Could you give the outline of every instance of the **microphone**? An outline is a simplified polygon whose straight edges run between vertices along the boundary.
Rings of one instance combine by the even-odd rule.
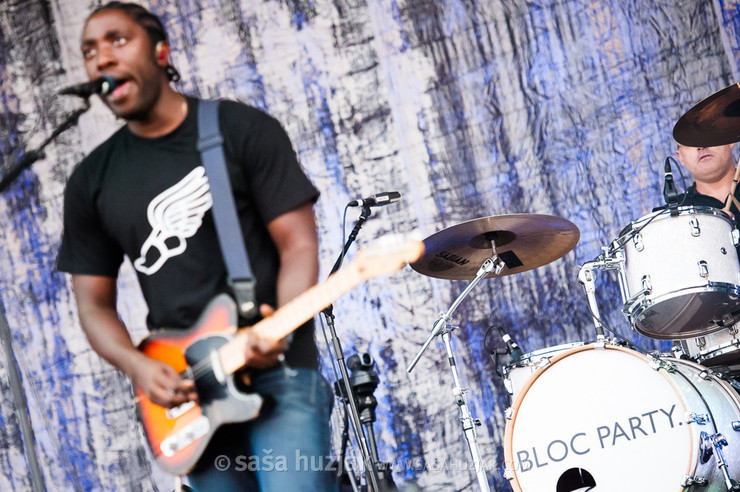
[[[678,197],[673,178],[670,157],[666,159],[664,172],[665,172],[663,192],[664,199],[671,210],[671,214],[674,215],[678,205]]]
[[[400,192],[394,191],[387,192],[382,192],[369,197],[358,200],[354,200],[348,203],[348,206],[352,207],[361,206],[366,207],[381,206],[396,202],[400,200],[401,196]]]
[[[519,346],[513,340],[508,333],[505,332],[502,326],[497,326],[497,330],[505,343],[509,354],[514,362],[518,362],[523,357],[523,352]]]
[[[113,91],[119,84],[116,79],[110,76],[101,76],[95,80],[66,87],[62,89],[57,93],[60,95],[72,95],[84,98],[86,99],[95,94],[98,94],[104,96]]]

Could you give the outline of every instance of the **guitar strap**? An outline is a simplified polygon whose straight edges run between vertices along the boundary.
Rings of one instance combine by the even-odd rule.
[[[240,315],[248,322],[258,319],[258,308],[255,298],[256,281],[252,272],[237,214],[223,149],[223,137],[220,131],[218,119],[219,101],[201,100],[198,106],[198,147],[209,183],[213,201],[212,210],[218,238],[228,274],[228,282],[235,297]]]

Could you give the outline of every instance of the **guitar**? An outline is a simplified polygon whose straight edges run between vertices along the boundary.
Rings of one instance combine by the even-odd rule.
[[[245,365],[245,350],[250,336],[256,335],[265,339],[275,341],[282,339],[352,288],[371,278],[392,273],[400,269],[406,263],[418,260],[424,252],[423,242],[413,241],[396,246],[360,252],[356,260],[331,276],[322,283],[312,287],[280,308],[272,315],[249,327],[237,329],[236,305],[230,296],[222,294],[211,300],[194,326],[186,330],[163,330],[152,334],[141,342],[138,349],[146,355],[169,365],[181,374],[194,380],[199,400],[168,409],[152,403],[136,386],[137,409],[147,442],[157,463],[164,471],[176,475],[185,475],[194,467],[217,428],[223,424],[248,421],[258,417],[263,398],[258,394],[240,392],[235,385],[233,374]]]

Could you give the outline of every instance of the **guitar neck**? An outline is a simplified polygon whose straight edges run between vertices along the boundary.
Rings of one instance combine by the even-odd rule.
[[[282,339],[310,319],[318,312],[365,280],[356,266],[350,265],[348,267],[335,273],[322,283],[312,287],[280,308],[271,316],[260,321],[254,325],[240,330],[233,339],[219,349],[219,356],[223,370],[227,374],[232,374],[245,365],[246,361],[244,353],[250,337],[255,336],[273,342]]]

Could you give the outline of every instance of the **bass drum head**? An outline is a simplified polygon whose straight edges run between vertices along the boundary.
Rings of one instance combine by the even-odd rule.
[[[504,445],[506,474],[515,491],[532,492],[568,491],[595,485],[595,491],[686,491],[682,483],[688,475],[708,478],[710,486],[701,490],[716,490],[710,485],[721,480],[715,461],[700,463],[698,451],[701,431],[724,434],[733,446],[725,449],[731,475],[736,477],[740,472],[740,441],[730,423],[740,417],[740,404],[731,388],[716,378],[701,378],[702,367],[692,363],[669,359],[676,371],[656,370],[654,361],[632,350],[621,347],[589,345],[573,349],[552,359],[550,365],[537,371],[522,389],[508,414]],[[701,426],[686,421],[687,412],[712,415],[713,424]]]

